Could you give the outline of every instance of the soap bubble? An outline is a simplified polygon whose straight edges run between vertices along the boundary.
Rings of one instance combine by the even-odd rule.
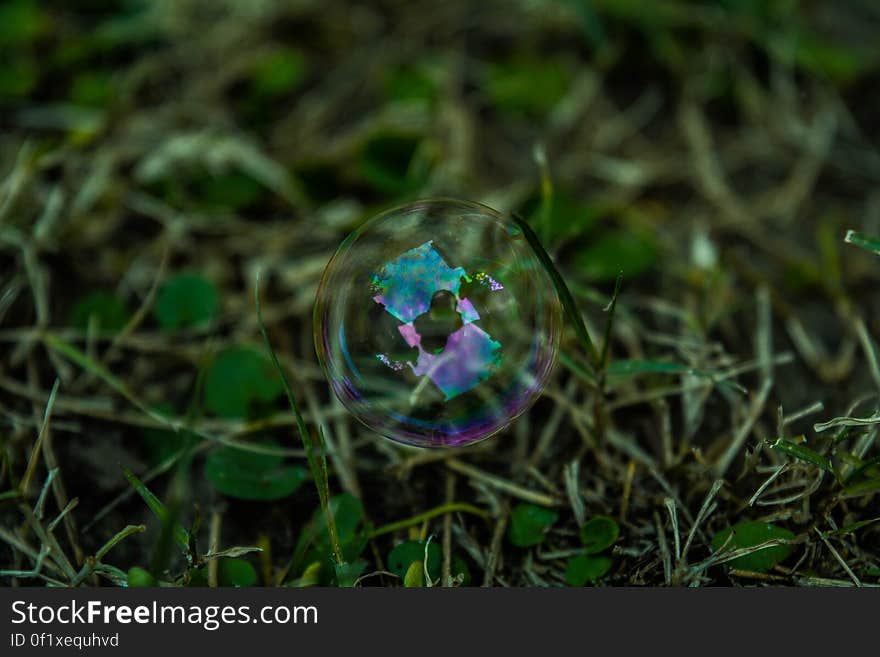
[[[562,327],[562,310],[553,282],[516,224],[490,208],[474,203],[449,200],[423,200],[384,212],[365,223],[343,241],[325,270],[318,290],[314,314],[316,350],[332,388],[346,408],[368,427],[397,442],[424,447],[462,446],[479,441],[502,429],[533,404],[546,384],[556,358]]]

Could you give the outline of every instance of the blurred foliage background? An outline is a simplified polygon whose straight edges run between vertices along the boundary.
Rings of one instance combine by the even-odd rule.
[[[869,584],[880,579],[877,422],[880,261],[843,241],[847,229],[880,236],[880,6],[869,0],[834,2],[786,0],[523,0],[468,2],[293,0],[5,0],[0,9],[0,568],[10,584],[367,584]],[[601,344],[616,276],[624,274],[610,335],[611,362],[601,386],[586,374],[584,353],[571,335],[546,398],[505,434],[470,450],[428,454],[397,447],[358,426],[329,395],[311,346],[311,307],[320,273],[339,241],[365,218],[390,205],[426,195],[466,198],[524,216],[538,232],[576,297],[592,335]],[[311,427],[325,427],[331,501],[346,566],[333,565],[331,540],[278,377],[260,341],[253,292],[260,271],[266,326]]]

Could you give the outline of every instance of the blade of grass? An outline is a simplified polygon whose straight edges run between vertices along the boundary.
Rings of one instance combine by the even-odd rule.
[[[122,467],[124,475],[130,484],[138,493],[153,513],[160,521],[164,525],[169,522],[172,517],[167,508],[146,486],[136,475],[126,468]],[[173,521],[174,540],[183,551],[188,552],[190,545],[190,537],[189,533],[179,522]]]
[[[804,446],[789,440],[780,438],[770,446],[774,450],[779,451],[811,464],[837,477],[837,474],[832,463],[831,459]]]
[[[24,495],[27,495],[29,486],[37,465],[43,442],[50,423],[50,419],[55,400],[60,384],[60,380],[56,378],[47,402],[43,420],[36,440],[24,473],[20,483],[20,489]]]
[[[587,330],[582,317],[577,307],[573,297],[564,279],[555,266],[551,258],[541,243],[537,235],[524,219],[513,213],[512,220],[523,233],[542,265],[550,276],[559,296],[565,312],[586,349],[594,369],[598,370],[601,363],[600,356]]]
[[[608,313],[599,364],[600,382],[600,390],[604,390],[604,386],[608,367],[608,360],[610,351],[611,335],[617,302],[623,278],[623,274],[621,271],[617,276],[612,297],[608,305],[604,310]]]
[[[179,427],[171,423],[168,419],[147,406],[137,398],[123,381],[114,375],[103,365],[90,357],[85,353],[51,333],[47,333],[43,337],[44,344],[53,351],[64,356],[86,371],[102,380],[136,407],[154,420],[168,426],[172,431],[177,431]]]
[[[291,408],[294,414],[299,434],[306,452],[309,465],[319,496],[320,502],[325,518],[333,552],[337,564],[343,564],[344,560],[333,513],[330,506],[329,484],[327,470],[325,446],[322,433],[319,427],[317,440],[309,432],[297,402],[294,396],[286,374],[279,361],[270,341],[263,321],[259,294],[260,284],[260,277],[258,273],[255,285],[255,300],[257,319],[262,336],[273,364],[280,376]]]
[[[95,553],[95,558],[98,562],[117,544],[129,536],[146,531],[146,527],[143,525],[128,525],[109,540]]]
[[[550,219],[552,215],[554,199],[554,189],[546,154],[546,150],[542,144],[537,144],[534,149],[533,154],[534,159],[539,169],[540,177],[540,187],[541,197],[539,209],[539,213],[540,229],[543,237],[546,239],[549,233]]]
[[[865,235],[853,230],[848,230],[844,239],[845,242],[852,244],[868,251],[876,255],[880,255],[880,239]]]
[[[880,522],[880,517],[877,517],[852,523],[839,529],[824,534],[828,537],[842,536],[853,533],[860,529],[871,525]]]
[[[880,491],[880,477],[876,478],[866,479],[847,486],[843,492],[842,498],[845,499],[855,497],[860,497],[866,495],[873,494]]]
[[[370,539],[402,529],[420,524],[435,517],[450,513],[459,512],[468,513],[479,516],[485,519],[490,516],[487,512],[473,505],[466,503],[449,503],[437,507],[405,519],[387,524],[372,531],[369,535]]]
[[[858,465],[848,474],[844,480],[844,484],[848,485],[861,477],[861,475],[870,469],[876,466],[880,466],[880,456],[878,456],[862,462]]]

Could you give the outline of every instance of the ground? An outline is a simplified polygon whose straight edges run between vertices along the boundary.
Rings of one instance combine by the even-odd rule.
[[[880,282],[880,208],[880,12],[872,2],[549,0],[490,2],[111,0],[60,1],[10,0],[0,7],[0,454],[0,580],[6,585],[427,585],[868,585],[880,583],[880,453],[878,449]],[[437,451],[401,447],[360,426],[333,398],[314,351],[312,309],[321,272],[343,236],[381,209],[428,195],[474,200],[523,218],[533,229],[571,296],[559,361],[543,398],[506,432],[472,447]],[[304,418],[300,425],[261,331],[254,291],[259,290],[265,334]]]

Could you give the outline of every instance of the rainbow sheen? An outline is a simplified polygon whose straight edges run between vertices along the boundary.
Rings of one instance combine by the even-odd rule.
[[[346,408],[367,427],[397,442],[424,447],[462,446],[479,441],[503,429],[535,402],[546,384],[556,358],[562,327],[562,308],[552,281],[516,224],[485,205],[451,200],[424,200],[389,210],[367,221],[344,240],[325,269],[318,290],[314,313],[316,350],[331,387]]]

